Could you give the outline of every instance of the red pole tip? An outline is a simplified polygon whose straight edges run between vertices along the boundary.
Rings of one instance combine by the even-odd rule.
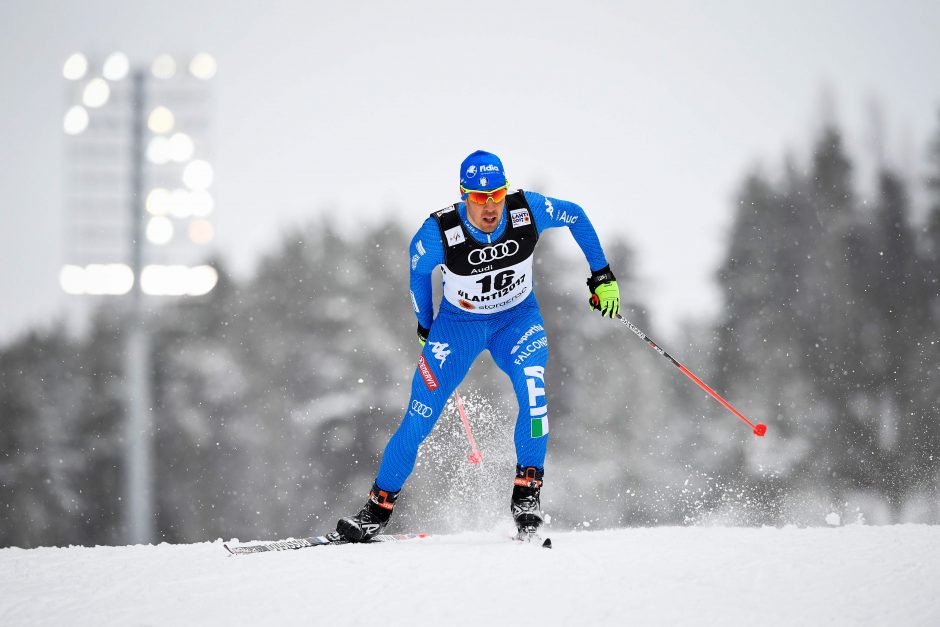
[[[768,427],[764,424],[757,424],[754,428],[754,434],[759,437],[763,437],[766,433]]]

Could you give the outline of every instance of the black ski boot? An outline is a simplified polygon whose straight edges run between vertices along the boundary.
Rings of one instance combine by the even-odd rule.
[[[367,542],[382,532],[386,526],[392,513],[399,492],[390,492],[380,489],[374,484],[370,493],[369,499],[363,508],[354,516],[340,519],[337,524],[336,531],[350,542]]]
[[[517,539],[526,540],[537,537],[538,529],[542,525],[544,517],[540,507],[540,489],[542,485],[543,470],[533,467],[524,467],[517,465],[511,504],[511,511],[518,530]]]

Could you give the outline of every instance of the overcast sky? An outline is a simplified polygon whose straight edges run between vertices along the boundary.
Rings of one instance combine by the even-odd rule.
[[[884,120],[887,157],[915,182],[940,106],[940,2],[793,1],[785,2],[254,2],[85,0],[81,2],[6,0],[0,3],[0,120],[3,142],[0,176],[0,342],[54,318],[70,303],[58,287],[58,271],[64,260],[63,115],[68,103],[61,67],[76,50],[102,56],[119,49],[141,64],[164,52],[188,54],[207,50],[217,58],[213,128],[216,246],[239,274],[245,276],[285,230],[326,212],[350,227],[394,214],[411,232],[430,212],[454,201],[458,162],[478,147],[502,156],[512,183],[582,204],[605,242],[615,235],[627,237],[638,253],[638,297],[652,306],[655,326],[668,331],[684,318],[701,318],[717,311],[720,299],[712,278],[726,245],[735,191],[745,173],[758,162],[775,171],[785,150],[805,158],[811,134],[821,124],[825,90],[855,154],[872,156],[872,102],[879,101]]]

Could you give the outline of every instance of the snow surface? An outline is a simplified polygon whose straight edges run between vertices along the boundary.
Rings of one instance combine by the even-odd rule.
[[[81,548],[0,549],[0,625],[19,625],[626,625],[940,625],[940,526],[910,525],[875,527],[856,525],[833,528],[640,528],[603,531],[550,533],[556,547],[550,550],[508,541],[508,530],[441,536],[392,544],[338,546],[230,557],[219,541],[203,544]]]

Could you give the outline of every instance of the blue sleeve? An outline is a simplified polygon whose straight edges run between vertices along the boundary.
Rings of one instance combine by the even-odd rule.
[[[430,216],[411,240],[409,249],[410,261],[410,294],[413,307],[420,325],[425,328],[430,328],[433,321],[433,309],[431,276],[434,269],[444,261],[444,252],[439,228],[435,220]]]
[[[586,258],[592,272],[606,267],[608,263],[596,232],[583,209],[576,203],[544,196],[534,192],[524,191],[526,199],[533,214],[539,235],[546,229],[567,226]]]

